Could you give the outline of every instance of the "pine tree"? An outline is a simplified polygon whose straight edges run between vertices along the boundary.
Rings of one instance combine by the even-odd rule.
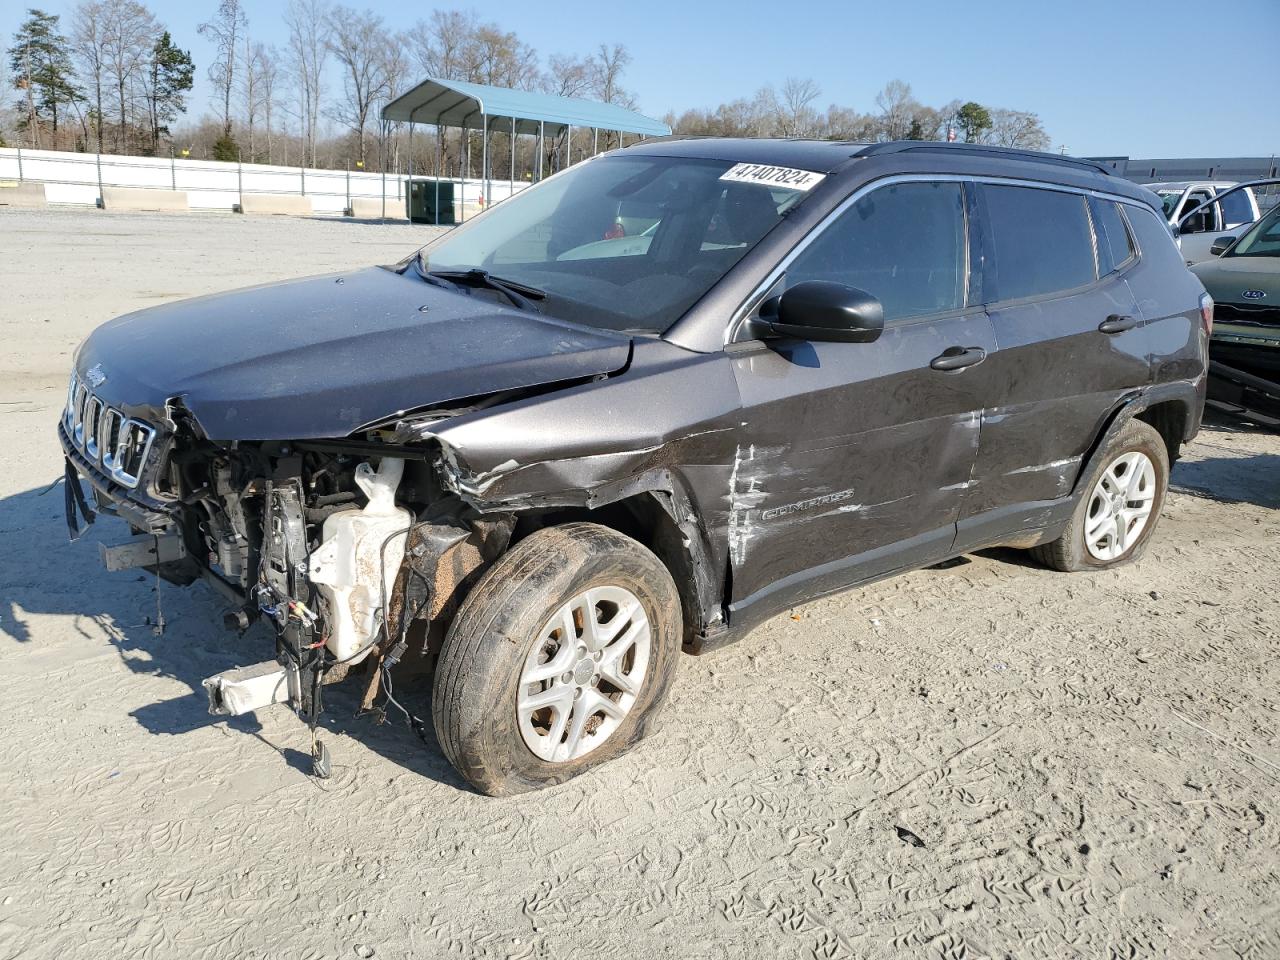
[[[189,51],[184,51],[173,44],[170,34],[166,29],[154,44],[148,71],[148,104],[151,151],[153,155],[157,152],[161,136],[169,133],[169,123],[185,110],[185,97],[192,90],[194,79],[194,66]]]
[[[61,109],[83,98],[76,86],[66,38],[58,33],[59,17],[34,8],[28,10],[28,18],[15,33],[13,45],[7,50],[15,88],[23,92],[22,98],[14,105],[22,115],[19,127],[28,131],[36,147],[40,146],[40,124],[48,122],[56,139]]]

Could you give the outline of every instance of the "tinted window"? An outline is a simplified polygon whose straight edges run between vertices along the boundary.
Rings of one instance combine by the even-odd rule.
[[[1095,280],[1095,270],[1092,237],[1083,196],[1045,189],[984,185],[983,190],[996,273],[994,299],[1004,300],[1043,295],[1079,286]]]
[[[1180,250],[1176,245],[1167,222],[1158,218],[1150,208],[1126,204],[1125,209],[1127,218],[1133,229],[1144,260],[1168,268],[1186,269]]]
[[[1224,217],[1228,225],[1237,225],[1250,222],[1253,218],[1253,213],[1245,189],[1224,195],[1220,202]]]
[[[965,224],[963,190],[959,183],[903,183],[878,189],[863,197],[819,234],[786,270],[787,286],[806,280],[837,281],[868,291],[882,302],[886,321],[961,308],[965,298]]]
[[[1134,249],[1126,224],[1117,205],[1113,201],[1095,200],[1092,203],[1096,231],[1098,235],[1099,263],[1100,272],[1107,273],[1122,265],[1132,256]]]

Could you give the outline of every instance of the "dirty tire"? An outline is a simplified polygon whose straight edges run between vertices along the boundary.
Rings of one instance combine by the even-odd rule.
[[[1170,467],[1167,449],[1159,432],[1149,424],[1132,418],[1100,453],[1092,470],[1080,483],[1080,496],[1066,531],[1057,540],[1032,548],[1031,553],[1040,562],[1050,568],[1066,572],[1108,569],[1135,561],[1144,553],[1157,525],[1167,489]],[[1092,493],[1106,469],[1120,457],[1131,452],[1141,452],[1149,458],[1155,469],[1155,491],[1150,515],[1135,542],[1114,559],[1102,560],[1092,555],[1086,543],[1085,524]]]
[[[515,794],[563,782],[626,751],[650,731],[670,687],[681,648],[681,606],[677,589],[665,566],[641,544],[608,528],[593,523],[572,523],[536,531],[496,561],[464,599],[443,643],[432,693],[433,721],[441,749],[457,770],[477,789],[492,796]],[[622,586],[641,602],[651,628],[648,665],[632,707],[609,737],[578,759],[556,762],[542,760],[527,746],[518,726],[516,703],[522,671],[549,618],[566,602],[589,587]]]

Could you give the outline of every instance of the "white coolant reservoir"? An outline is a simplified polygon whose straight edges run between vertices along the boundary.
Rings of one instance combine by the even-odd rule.
[[[356,468],[355,479],[370,501],[365,508],[340,511],[327,516],[322,529],[323,544],[309,556],[309,577],[328,601],[330,628],[326,646],[336,659],[358,662],[365,657],[378,628],[384,585],[388,600],[403,558],[408,528],[412,522],[411,512],[395,505],[395,494],[404,472],[403,459],[382,458],[376,473],[367,461]]]

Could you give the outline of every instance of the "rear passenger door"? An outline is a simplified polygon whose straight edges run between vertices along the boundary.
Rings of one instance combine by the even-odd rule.
[[[1135,262],[1134,245],[1115,203],[1092,200],[1080,191],[986,182],[979,185],[978,216],[983,243],[983,297],[997,338],[997,352],[987,360],[994,391],[984,414],[974,484],[963,510],[957,548],[983,542],[994,527],[1006,529],[1021,512],[1034,516],[1037,504],[1068,496],[1083,459],[1104,420],[1121,398],[1149,380],[1148,347],[1142,317],[1123,276]]]

